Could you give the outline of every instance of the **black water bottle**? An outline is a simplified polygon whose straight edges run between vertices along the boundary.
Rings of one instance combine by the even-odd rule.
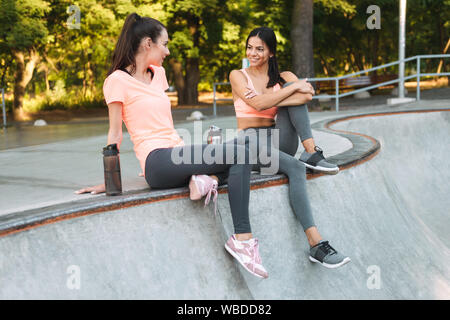
[[[117,144],[111,144],[103,148],[104,177],[105,181],[106,195],[109,196],[120,195],[122,192],[122,188],[120,168],[120,164],[119,151],[117,148]]]

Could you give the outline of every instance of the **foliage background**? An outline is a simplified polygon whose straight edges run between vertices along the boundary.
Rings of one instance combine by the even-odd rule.
[[[183,86],[191,88],[191,92],[181,98],[188,102],[200,91],[212,90],[212,82],[227,81],[229,72],[241,66],[246,38],[250,30],[257,26],[266,25],[274,29],[278,39],[278,60],[282,70],[291,70],[292,64],[290,33],[294,0],[102,0],[0,0],[0,88],[4,87],[10,98],[13,91],[17,96],[14,102],[27,111],[97,107],[103,105],[102,87],[114,46],[126,16],[132,12],[158,19],[167,26],[171,40],[170,47],[171,55],[165,66],[170,84],[180,91]],[[397,59],[398,37],[398,0],[315,0],[313,33],[314,67],[316,77],[339,75],[390,62]],[[450,35],[450,0],[408,0],[406,56],[442,53]],[[381,8],[381,30],[367,30],[367,7],[374,4]],[[69,15],[68,10],[69,5],[77,5],[80,9],[81,17],[79,30],[68,28]],[[435,71],[439,60],[426,63],[422,68]],[[406,69],[412,71],[413,64]],[[9,108],[14,104],[8,101]]]

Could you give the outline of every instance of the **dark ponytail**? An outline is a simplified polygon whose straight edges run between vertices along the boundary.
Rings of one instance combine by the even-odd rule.
[[[107,76],[117,70],[122,70],[127,72],[125,68],[131,65],[133,67],[129,74],[133,74],[136,70],[136,62],[135,57],[141,41],[145,37],[150,37],[155,44],[165,26],[162,23],[155,19],[147,17],[140,17],[137,13],[133,13],[128,15],[125,21],[114,51],[112,58],[112,64],[108,72]]]
[[[278,64],[276,56],[276,50],[277,42],[276,37],[274,32],[271,28],[267,27],[260,27],[251,31],[247,39],[246,43],[246,47],[248,46],[248,42],[250,38],[256,36],[260,38],[268,47],[270,52],[273,56],[269,58],[268,65],[269,66],[268,71],[269,80],[267,86],[267,88],[273,87],[277,84],[283,85],[287,82],[281,77],[279,70]]]
[[[281,76],[279,70],[278,63],[275,55],[274,53],[273,57],[270,57],[268,62],[269,66],[268,70],[269,80],[268,85],[267,83],[267,88],[269,88],[276,85],[277,83],[283,86],[286,82]]]

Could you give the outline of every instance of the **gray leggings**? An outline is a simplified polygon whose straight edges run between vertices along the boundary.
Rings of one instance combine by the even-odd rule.
[[[279,172],[286,174],[289,180],[289,195],[291,207],[299,220],[304,230],[309,228],[315,226],[306,187],[306,168],[304,164],[297,159],[293,157],[296,153],[298,148],[298,137],[303,141],[312,137],[312,133],[306,104],[301,106],[279,107],[277,113],[276,125],[273,127],[257,128],[249,128],[238,133],[245,136],[251,129],[256,129],[258,145],[258,155],[260,155],[261,146],[265,145],[270,154],[273,154],[273,148],[277,148],[279,156]],[[250,139],[246,139],[242,137],[234,140],[234,143],[244,143],[248,149]],[[279,141],[274,141],[272,146],[272,139],[273,129],[279,129]],[[252,169],[259,170],[264,166],[261,162]],[[263,129],[268,130],[266,134],[260,134]]]
[[[312,132],[308,113],[307,104],[297,106],[279,107],[278,106],[276,123],[275,128],[280,130],[280,140],[279,144],[280,150],[293,156],[297,152],[298,146],[298,136],[303,141],[312,137]],[[283,87],[289,86],[293,82],[288,82]]]
[[[232,141],[235,143],[245,144],[248,149],[253,150],[250,144],[252,140],[249,136],[252,136],[255,131],[257,139],[252,139],[257,141],[257,146],[258,164],[253,166],[253,170],[261,170],[261,168],[268,167],[268,164],[260,161],[261,157],[270,157],[278,155],[278,172],[286,174],[289,180],[289,194],[290,204],[295,214],[299,220],[304,230],[316,225],[315,224],[312,215],[310,204],[307,193],[306,184],[306,168],[304,164],[292,156],[278,149],[276,145],[277,141],[272,141],[272,136],[276,127],[270,127],[250,128],[239,132],[238,138]],[[273,161],[269,165],[273,165]]]
[[[249,217],[249,204],[251,164],[256,161],[249,158],[248,150],[242,146],[229,144],[221,144],[219,145],[190,145],[171,148],[164,148],[153,150],[146,159],[145,176],[147,183],[153,188],[171,188],[180,187],[188,185],[191,176],[200,174],[211,175],[216,175],[219,179],[219,183],[223,183],[224,179],[228,178],[228,195],[234,228],[236,234],[243,233],[251,233]],[[205,149],[211,151],[209,154],[215,158],[214,162],[204,156]],[[177,159],[186,159],[181,163],[175,161],[173,155],[177,155]]]
[[[303,141],[312,137],[312,133],[310,123],[307,106],[305,104],[300,106],[278,107],[275,129],[279,129],[280,170],[280,171],[288,176],[289,182],[289,189],[290,203],[304,230],[315,225],[306,188],[306,169],[303,163],[294,157],[298,148],[298,137]]]

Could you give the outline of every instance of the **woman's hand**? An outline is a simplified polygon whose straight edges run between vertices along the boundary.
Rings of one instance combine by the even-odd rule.
[[[105,192],[106,188],[105,189],[105,184],[101,184],[99,185],[98,185],[81,189],[78,190],[73,193],[77,194],[81,194],[86,193],[97,194]]]
[[[257,94],[254,90],[247,86],[246,88],[247,90],[245,93],[245,97],[246,99],[250,99],[257,95]]]
[[[307,81],[307,77],[306,79],[300,80],[295,82],[294,84],[297,88],[297,90],[301,93],[314,95],[315,93],[313,86],[309,83]]]

